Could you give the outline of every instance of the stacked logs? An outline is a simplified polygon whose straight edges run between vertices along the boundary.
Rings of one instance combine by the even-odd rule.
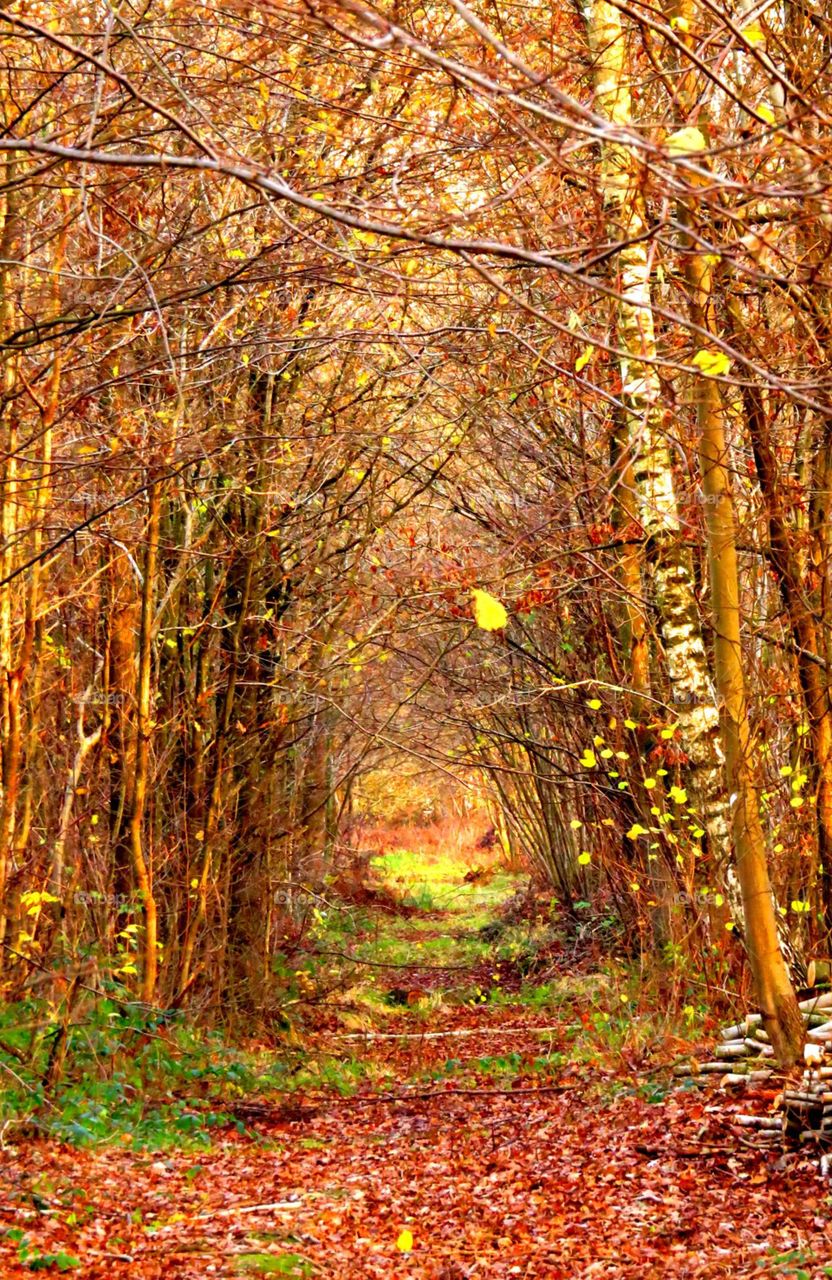
[[[788,1081],[775,1100],[774,1113],[762,1115],[733,1115],[732,1122],[751,1131],[755,1145],[765,1146],[780,1145],[785,1138],[802,1142],[832,1141],[832,991],[801,1001],[800,1008],[807,1025],[804,1052],[805,1067],[801,1079]],[[742,1085],[766,1081],[772,1078],[776,1069],[772,1048],[759,1014],[749,1014],[744,1021],[723,1029],[718,1057],[711,1062],[679,1065],[673,1073],[678,1077],[720,1077],[720,1083]],[[827,1174],[832,1170],[832,1156],[822,1156],[822,1171]]]
[[[720,1075],[722,1083],[739,1084],[768,1080],[775,1069],[774,1052],[767,1033],[763,1028],[761,1014],[751,1013],[741,1022],[722,1029],[720,1033],[721,1043],[717,1058],[703,1063],[683,1063],[673,1070],[677,1077]],[[830,1053],[830,1066],[832,1059],[832,991],[801,1001],[799,1007],[807,1025],[806,1038],[806,1056],[807,1066],[822,1058],[828,1045]]]

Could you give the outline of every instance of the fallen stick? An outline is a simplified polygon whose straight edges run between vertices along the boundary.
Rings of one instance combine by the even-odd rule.
[[[446,1037],[458,1037],[488,1035],[515,1035],[525,1033],[543,1034],[563,1031],[563,1025],[558,1026],[530,1027],[470,1028],[435,1031],[395,1033],[366,1031],[362,1032],[332,1033],[332,1038],[342,1040],[369,1039],[432,1039]]]
[[[262,1211],[268,1211],[298,1209],[303,1208],[302,1201],[286,1201],[284,1202],[273,1202],[253,1205],[221,1207],[195,1215],[197,1219],[213,1218],[219,1216],[228,1216],[236,1214],[247,1214]]]
[[[373,1105],[456,1096],[478,1098],[485,1096],[496,1096],[512,1098],[531,1098],[545,1094],[562,1094],[578,1090],[580,1085],[550,1085],[515,1090],[494,1088],[459,1088],[428,1090],[401,1094],[362,1095],[331,1100],[339,1105]]]
[[[452,964],[447,965],[425,964],[413,962],[387,962],[365,959],[338,950],[295,947],[294,952],[308,955],[312,957],[328,957],[342,959],[350,963],[369,967],[400,970],[435,971],[445,972],[458,971],[471,971],[472,965]]]

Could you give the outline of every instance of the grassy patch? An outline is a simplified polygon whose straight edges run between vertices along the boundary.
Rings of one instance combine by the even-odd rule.
[[[236,1274],[249,1275],[273,1274],[297,1277],[311,1276],[313,1272],[312,1264],[296,1253],[244,1253],[236,1256],[234,1260],[234,1270]]]

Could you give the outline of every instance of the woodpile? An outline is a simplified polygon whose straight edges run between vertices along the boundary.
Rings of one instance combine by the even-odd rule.
[[[763,1147],[781,1145],[786,1141],[823,1143],[832,1141],[832,991],[801,1001],[800,1008],[806,1023],[806,1042],[804,1048],[804,1069],[800,1078],[786,1079],[782,1090],[775,1099],[773,1111],[764,1115],[740,1114],[731,1116],[732,1122],[748,1132],[755,1145]],[[703,1081],[718,1075],[722,1084],[747,1085],[774,1079],[778,1072],[769,1038],[763,1027],[760,1014],[751,1013],[741,1022],[722,1029],[718,1055],[712,1062],[680,1064],[673,1071],[677,1077],[703,1077]],[[821,1157],[821,1170],[826,1176],[832,1171],[832,1155]]]

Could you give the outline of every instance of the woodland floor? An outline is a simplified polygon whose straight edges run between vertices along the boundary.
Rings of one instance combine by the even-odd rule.
[[[479,932],[516,886],[504,874],[474,885],[463,882],[464,865],[434,864],[430,885],[410,886],[413,911],[399,916],[365,906],[348,935],[323,928],[317,940],[334,987],[326,1002],[309,1004],[292,1091],[265,1090],[229,1101],[208,1148],[171,1144],[157,1151],[136,1150],[128,1135],[81,1147],[42,1137],[5,1136],[0,1155],[0,1278],[10,1280],[40,1270],[92,1278],[155,1277],[178,1280],[247,1275],[461,1279],[465,1277],[814,1277],[832,1274],[832,1195],[809,1155],[756,1152],[729,1127],[731,1112],[769,1107],[770,1094],[734,1096],[718,1088],[674,1088],[661,1064],[686,1045],[661,1026],[638,1038],[626,977],[599,940],[552,947],[533,925],[515,926],[493,941]],[[388,880],[412,878],[413,859],[386,859]],[[529,982],[517,970],[521,955],[527,968],[537,946],[537,971]],[[374,964],[347,964],[345,954]]]

